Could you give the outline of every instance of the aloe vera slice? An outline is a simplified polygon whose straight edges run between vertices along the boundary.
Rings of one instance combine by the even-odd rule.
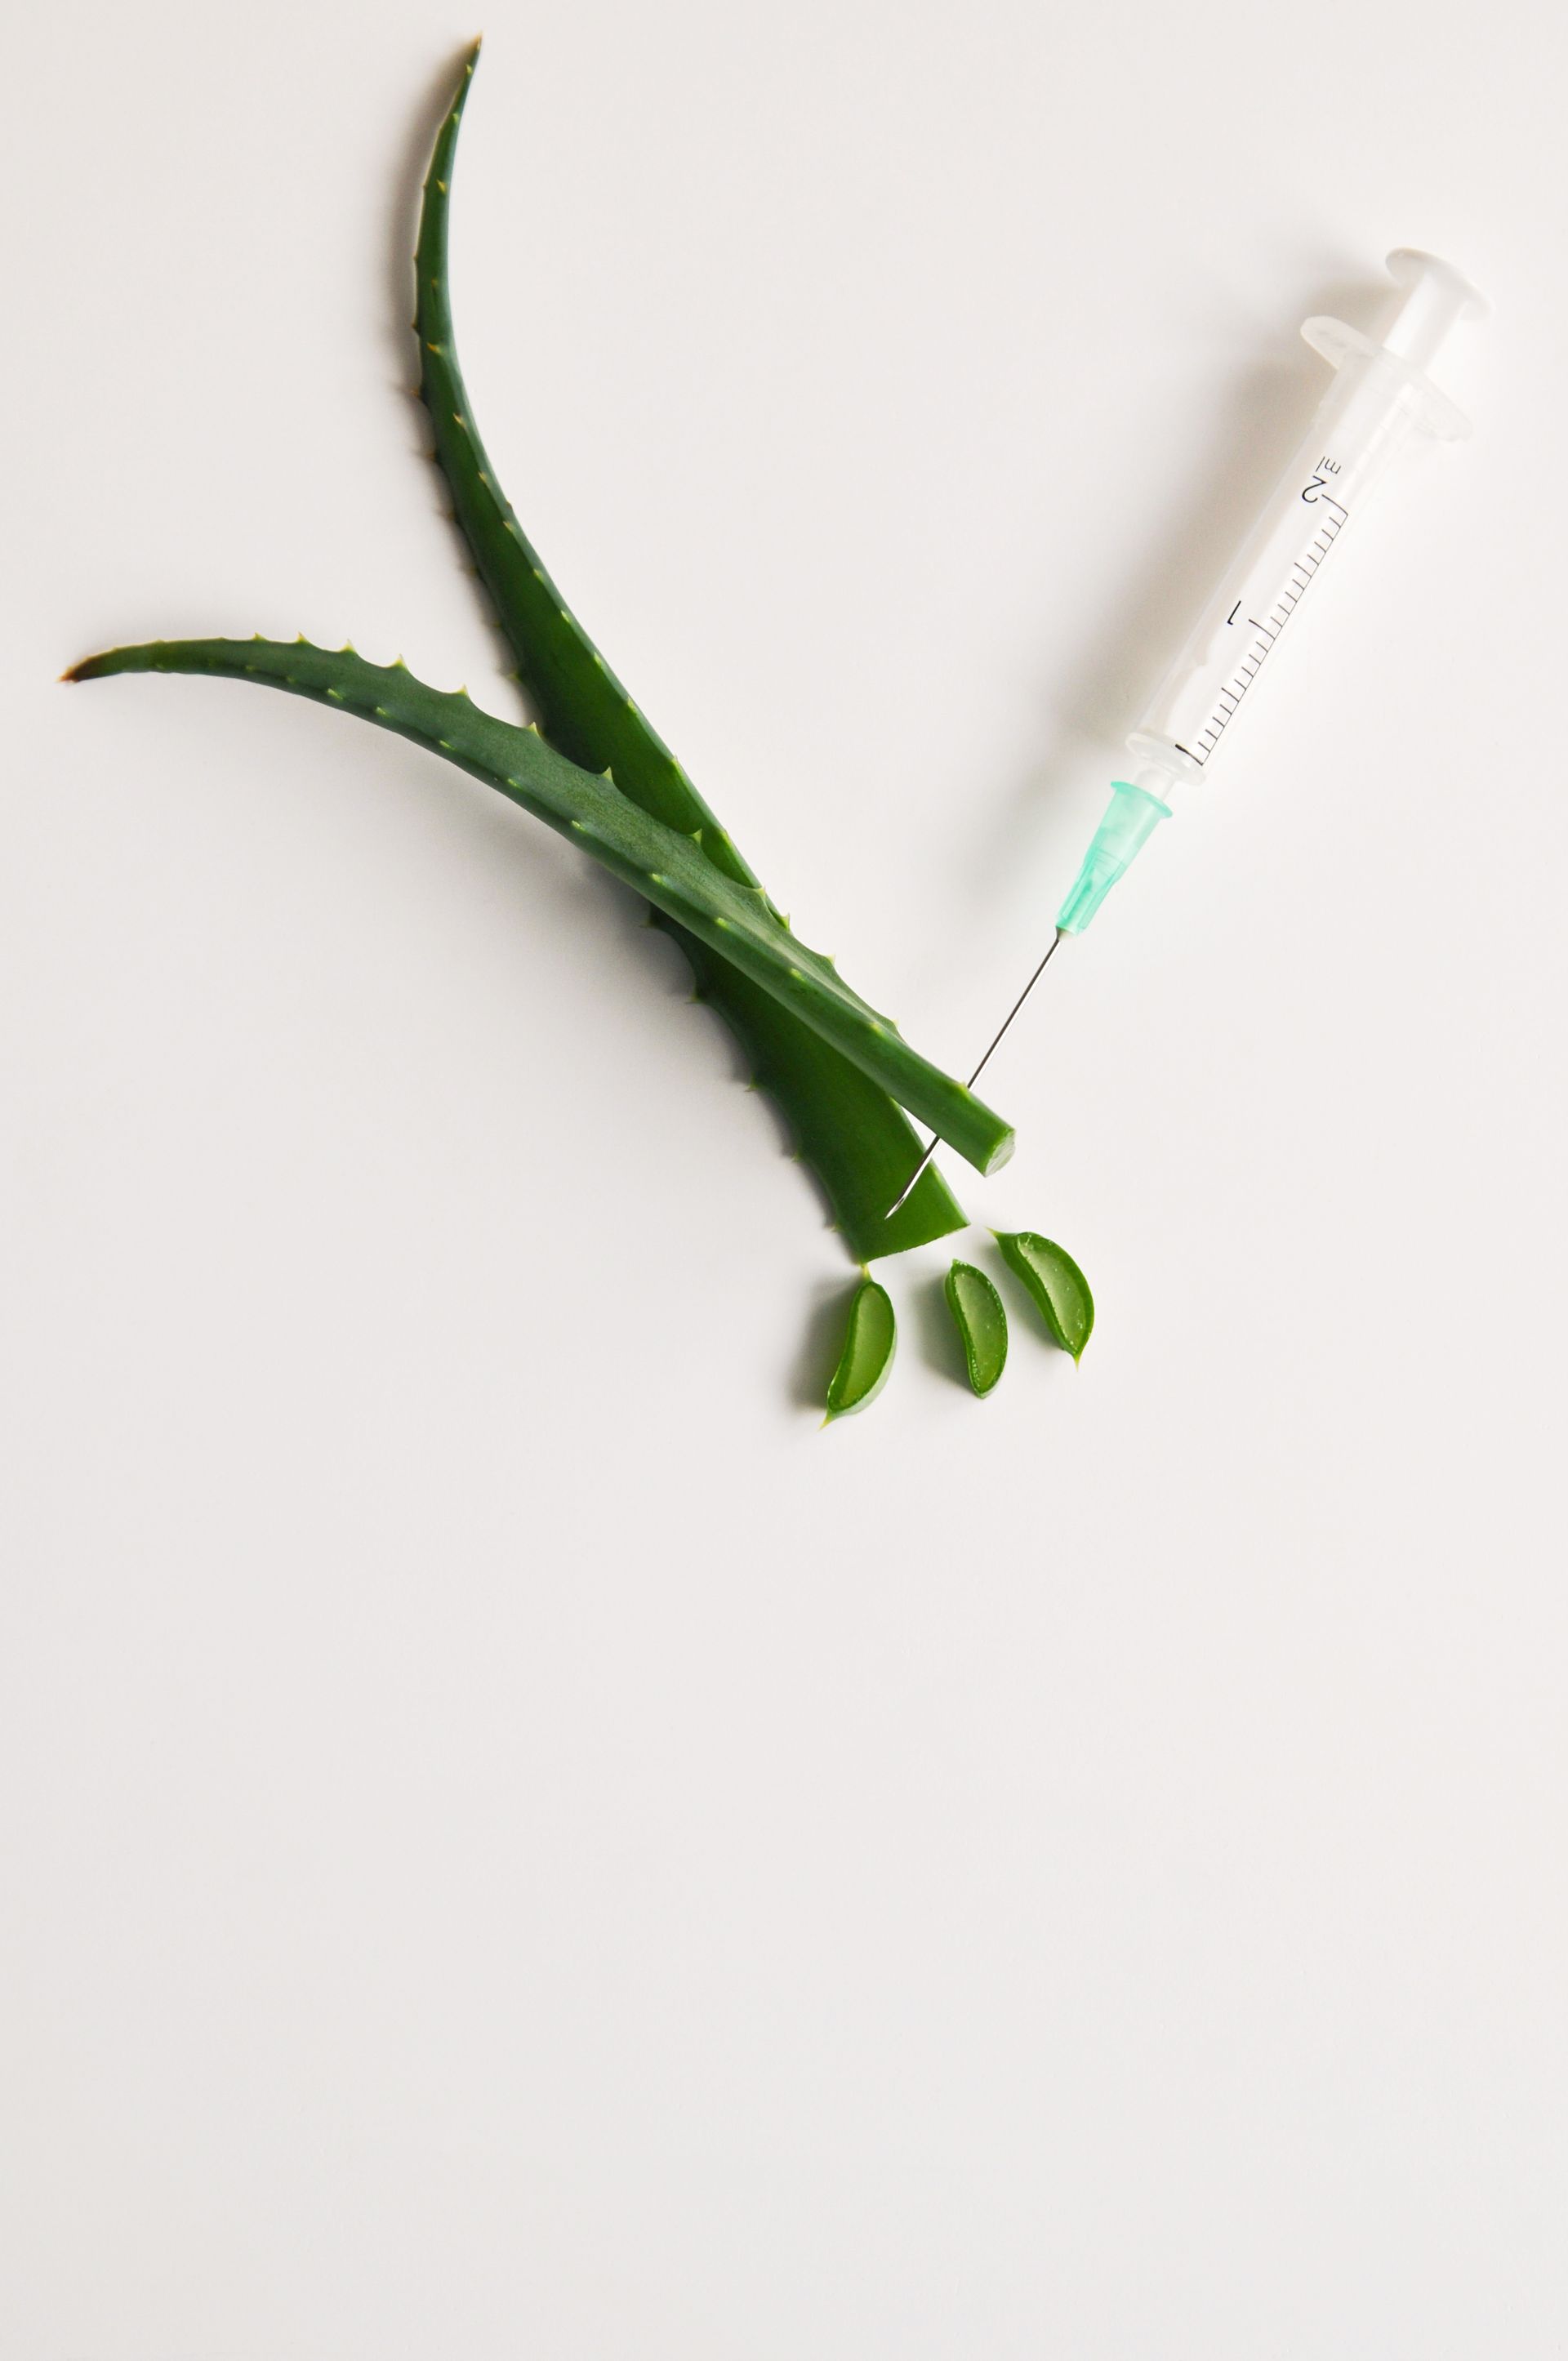
[[[1025,1232],[1015,1234],[992,1233],[1007,1265],[1019,1279],[1039,1310],[1055,1342],[1079,1361],[1093,1330],[1094,1306],[1089,1285],[1078,1265],[1063,1248],[1037,1234]]]
[[[989,1278],[976,1268],[961,1260],[954,1260],[945,1283],[945,1293],[964,1348],[970,1385],[976,1395],[983,1397],[995,1388],[1006,1363],[1008,1340],[1006,1316],[1000,1296]]]
[[[908,1048],[894,1027],[843,984],[830,962],[806,949],[771,913],[760,890],[724,877],[686,836],[654,818],[620,794],[611,779],[589,774],[545,744],[538,731],[502,722],[476,707],[466,694],[434,691],[401,665],[375,667],[351,651],[325,652],[303,641],[277,642],[258,639],[159,642],[110,651],[75,666],[66,677],[78,682],[126,672],[191,673],[247,680],[330,704],[441,753],[576,842],[797,1015],[984,1172],[994,1169],[1013,1152],[1012,1129],[965,1088]]]
[[[896,1327],[891,1298],[880,1284],[867,1277],[858,1288],[852,1301],[840,1359],[828,1388],[826,1406],[828,1422],[861,1411],[878,1397],[890,1373],[896,1347]]]
[[[611,770],[618,788],[649,813],[688,834],[723,875],[754,884],[754,874],[680,764],[611,671],[549,576],[507,500],[481,439],[456,354],[448,279],[450,192],[463,110],[478,55],[477,43],[467,58],[455,98],[438,132],[424,188],[414,264],[421,395],[431,418],[434,456],[448,486],[457,519],[549,743],[589,771]],[[743,1048],[755,1082],[778,1104],[804,1160],[821,1186],[850,1253],[861,1262],[916,1246],[964,1226],[966,1216],[934,1166],[891,1220],[885,1212],[919,1160],[923,1144],[894,1098],[854,1063],[662,909],[653,921],[676,940],[694,970],[698,996],[723,1017]]]

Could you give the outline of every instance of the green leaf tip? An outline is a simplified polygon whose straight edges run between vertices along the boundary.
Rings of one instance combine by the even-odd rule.
[[[1007,1267],[1021,1282],[1040,1312],[1055,1343],[1079,1362],[1093,1331],[1095,1314],[1092,1295],[1082,1271],[1065,1249],[1036,1233],[992,1233]]]

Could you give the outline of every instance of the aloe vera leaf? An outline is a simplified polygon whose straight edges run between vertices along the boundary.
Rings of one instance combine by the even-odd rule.
[[[463,109],[479,51],[477,43],[467,58],[455,98],[438,132],[424,188],[414,262],[421,396],[430,415],[435,457],[450,489],[455,515],[549,742],[590,771],[611,770],[618,788],[652,815],[690,835],[722,874],[754,884],[754,874],[688,777],[572,614],[510,508],[482,441],[458,362],[448,288],[450,191]],[[779,1104],[802,1159],[816,1174],[850,1252],[861,1262],[918,1246],[964,1226],[966,1217],[940,1173],[931,1166],[891,1221],[885,1212],[917,1163],[924,1146],[898,1105],[877,1083],[729,963],[718,960],[661,910],[654,922],[675,939],[694,970],[698,995],[727,1021],[751,1063],[753,1080]]]
[[[963,1086],[910,1049],[892,1024],[850,993],[828,961],[806,949],[768,910],[759,889],[722,877],[688,838],[646,813],[620,793],[611,779],[588,773],[544,743],[538,731],[505,723],[477,708],[465,693],[439,693],[402,666],[377,667],[349,650],[333,653],[301,641],[284,643],[258,639],[159,642],[109,651],[75,666],[66,677],[79,681],[126,672],[191,673],[251,681],[330,704],[444,754],[574,841],[798,1014],[982,1171],[995,1170],[1013,1151],[1012,1129]]]
[[[1076,1262],[1061,1247],[1036,1233],[993,1234],[1006,1264],[1023,1284],[1041,1313],[1055,1342],[1079,1362],[1094,1327],[1094,1306],[1088,1282]]]
[[[867,1276],[857,1290],[851,1303],[841,1356],[828,1388],[825,1422],[856,1412],[872,1404],[883,1389],[892,1367],[896,1344],[896,1326],[892,1301],[883,1287]]]
[[[755,886],[759,882],[693,785],[567,608],[501,491],[478,432],[456,357],[447,280],[450,186],[462,114],[479,51],[477,42],[466,62],[460,88],[437,136],[424,188],[415,258],[416,311],[422,398],[430,414],[436,458],[451,491],[457,521],[517,662],[519,678],[536,704],[541,731],[559,751],[591,771],[611,770],[620,791],[664,823],[696,837],[708,859],[733,881]]]
[[[945,1293],[963,1346],[970,1385],[976,1395],[984,1398],[998,1383],[1006,1363],[1008,1338],[1005,1311],[995,1288],[986,1274],[962,1260],[954,1260],[945,1284]]]

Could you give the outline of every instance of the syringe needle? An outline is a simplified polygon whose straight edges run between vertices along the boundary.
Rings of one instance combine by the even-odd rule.
[[[972,1088],[1039,979],[1063,938],[1064,929],[1058,926],[1048,948],[969,1079],[968,1087]],[[891,1219],[909,1198],[939,1144],[938,1137],[934,1136],[900,1195],[889,1208],[885,1218]]]

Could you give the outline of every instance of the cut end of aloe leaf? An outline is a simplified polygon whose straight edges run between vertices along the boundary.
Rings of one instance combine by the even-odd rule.
[[[1005,1126],[1003,1130],[986,1162],[981,1169],[983,1177],[990,1177],[1002,1169],[1012,1159],[1016,1145],[1016,1132],[1012,1126]],[[990,1115],[990,1110],[982,1109],[983,1114]],[[992,1116],[992,1120],[999,1123],[1001,1119]]]

